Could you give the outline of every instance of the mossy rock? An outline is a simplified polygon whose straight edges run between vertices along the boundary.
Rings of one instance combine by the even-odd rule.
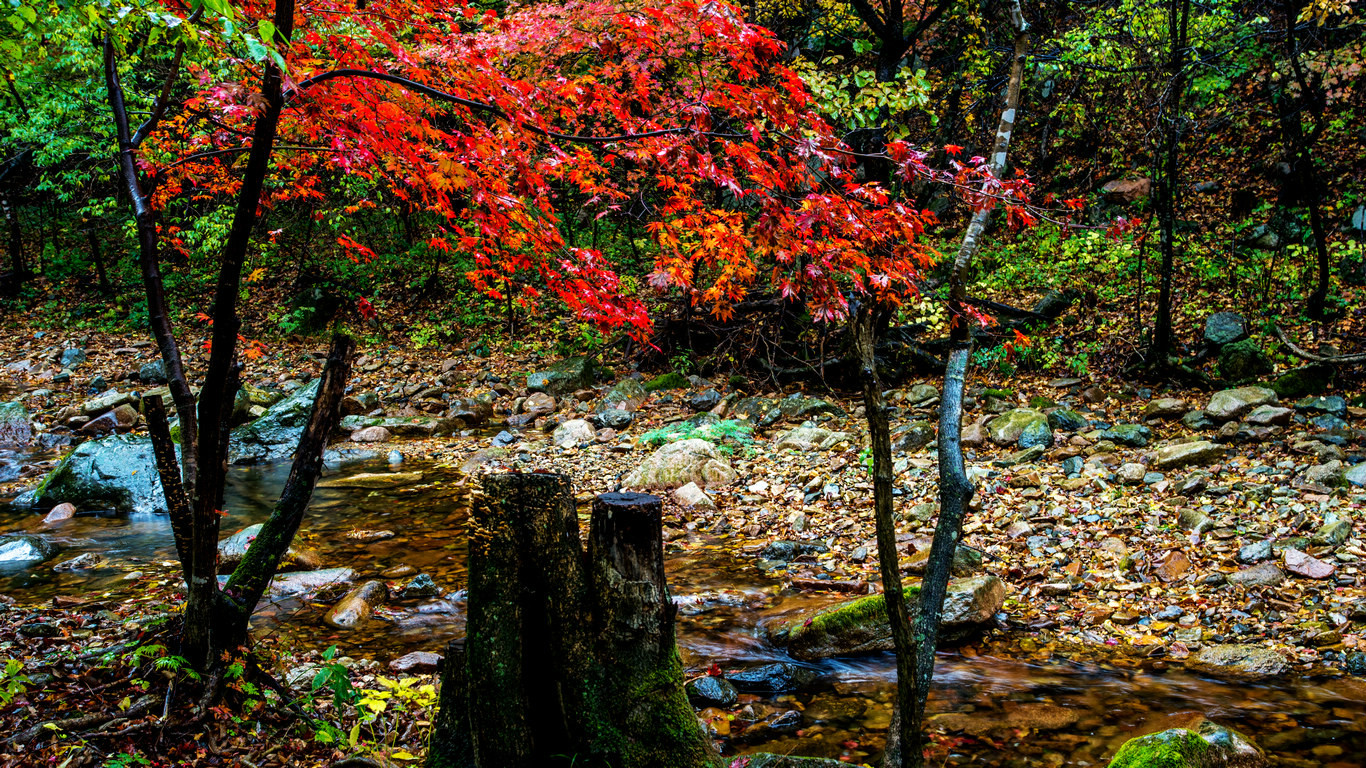
[[[1311,364],[1288,371],[1280,376],[1271,383],[1271,387],[1281,399],[1299,399],[1303,397],[1325,393],[1335,377],[1336,371],[1332,366],[1321,364]]]
[[[742,764],[747,768],[847,768],[850,764],[839,760],[824,758],[800,757],[767,753],[759,753],[743,756],[748,761]]]
[[[1108,768],[1263,768],[1266,764],[1265,756],[1260,749],[1242,734],[1196,715],[1195,721],[1187,723],[1185,727],[1177,727],[1131,739],[1123,744],[1112,759]]]
[[[1272,372],[1273,368],[1270,361],[1255,340],[1249,338],[1224,346],[1220,351],[1216,369],[1219,377],[1228,382],[1236,384],[1254,380]]]
[[[671,390],[684,389],[688,388],[690,384],[686,377],[679,373],[675,372],[670,372],[654,378],[645,383],[644,388],[646,391],[653,392],[665,390]]]
[[[983,399],[993,399],[1010,400],[1014,398],[1015,394],[1014,390],[989,388],[982,391],[980,397]]]

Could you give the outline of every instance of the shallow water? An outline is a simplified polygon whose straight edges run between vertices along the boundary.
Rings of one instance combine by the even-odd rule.
[[[1276,686],[1237,686],[1176,672],[1154,673],[1093,664],[1041,664],[1012,659],[943,653],[929,709],[953,726],[943,738],[953,765],[1103,765],[1118,744],[1134,733],[1170,725],[1177,713],[1197,711],[1257,738],[1282,765],[1360,766],[1366,757],[1366,683],[1359,681],[1290,681]],[[355,632],[340,632],[320,623],[326,604],[289,600],[263,606],[253,621],[257,638],[278,633],[319,649],[336,644],[345,654],[387,660],[414,650],[440,651],[448,639],[464,632],[461,592],[466,581],[466,478],[451,469],[408,462],[400,469],[425,473],[418,485],[377,491],[318,487],[301,530],[300,545],[319,549],[326,566],[348,565],[365,577],[402,564],[430,574],[447,593],[447,599],[390,603],[375,621]],[[768,751],[875,761],[888,726],[895,669],[889,654],[811,664],[820,676],[814,686],[792,695],[742,698],[727,752]],[[779,615],[841,599],[782,590],[782,584],[719,546],[667,553],[670,588],[680,605],[679,640],[684,663],[697,675],[714,663],[726,669],[788,658],[763,643],[758,628]],[[87,572],[55,573],[50,567],[0,568],[0,591],[35,601],[54,596],[133,592],[137,584],[124,576],[144,565],[173,559],[171,533],[165,516],[83,516],[49,528],[39,515],[0,509],[0,531],[44,533],[64,549],[57,562],[85,550],[103,554],[106,566]],[[224,535],[263,520],[289,468],[274,466],[232,469],[223,524]],[[749,720],[789,710],[803,713],[784,728],[742,730]],[[395,537],[364,543],[346,535],[359,530],[392,530]],[[388,470],[382,461],[350,465],[330,475]],[[37,456],[11,457],[14,463],[29,463]]]

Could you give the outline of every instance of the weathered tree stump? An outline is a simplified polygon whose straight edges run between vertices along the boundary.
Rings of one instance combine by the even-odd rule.
[[[687,702],[674,633],[674,608],[669,597],[663,569],[661,502],[654,496],[610,494],[595,500],[587,556],[581,541],[569,478],[548,473],[487,476],[470,516],[469,618],[463,647],[451,643],[443,666],[441,698],[428,759],[428,768],[514,768],[562,764],[605,765],[614,768],[714,768],[721,764]]]

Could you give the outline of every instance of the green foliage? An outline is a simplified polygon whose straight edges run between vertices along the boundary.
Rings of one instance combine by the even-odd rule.
[[[24,665],[21,660],[11,658],[6,660],[3,669],[0,669],[0,704],[7,705],[16,698],[24,694],[31,679],[23,673]]]
[[[741,420],[725,420],[717,422],[699,424],[689,421],[675,422],[645,433],[638,439],[641,444],[648,447],[655,447],[683,440],[698,438],[718,443],[721,451],[726,452],[734,445],[748,446],[753,443],[754,428],[749,422]]]

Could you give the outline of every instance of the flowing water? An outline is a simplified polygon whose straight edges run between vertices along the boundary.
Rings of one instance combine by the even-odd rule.
[[[1178,722],[1180,713],[1196,711],[1255,737],[1283,766],[1366,766],[1366,684],[1359,680],[1291,680],[1275,685],[1230,685],[1183,673],[1114,668],[1102,663],[1038,663],[971,652],[941,654],[930,709],[946,728],[940,729],[954,765],[1047,766],[1102,766],[1124,738]],[[318,487],[301,530],[301,545],[318,549],[326,566],[348,566],[368,577],[402,564],[431,575],[447,594],[442,600],[392,601],[363,629],[342,633],[319,622],[328,605],[291,599],[263,606],[253,621],[256,637],[279,634],[308,647],[338,646],[345,654],[388,660],[414,650],[440,651],[448,639],[464,632],[466,478],[451,470],[408,462],[401,469],[425,473],[421,483],[382,491]],[[873,762],[878,756],[889,724],[895,669],[889,654],[811,664],[819,676],[815,684],[793,694],[741,697],[726,745],[728,753],[767,751]],[[684,663],[697,675],[715,663],[726,669],[789,659],[763,642],[758,628],[775,617],[839,599],[791,591],[715,541],[685,550],[669,545],[667,564],[671,590],[679,604],[679,641]],[[57,574],[49,565],[27,568],[0,565],[0,591],[34,601],[58,595],[129,594],[138,583],[124,577],[131,571],[174,558],[171,533],[165,516],[83,516],[50,528],[28,512],[0,509],[0,531],[42,533],[63,547],[59,560],[80,552],[99,552],[106,565],[90,571]],[[233,469],[223,530],[229,532],[263,520],[288,470],[285,465]],[[331,475],[387,470],[383,463],[351,464]],[[348,534],[379,530],[394,531],[394,537],[368,543]],[[8,459],[21,467],[39,457],[25,455]]]

